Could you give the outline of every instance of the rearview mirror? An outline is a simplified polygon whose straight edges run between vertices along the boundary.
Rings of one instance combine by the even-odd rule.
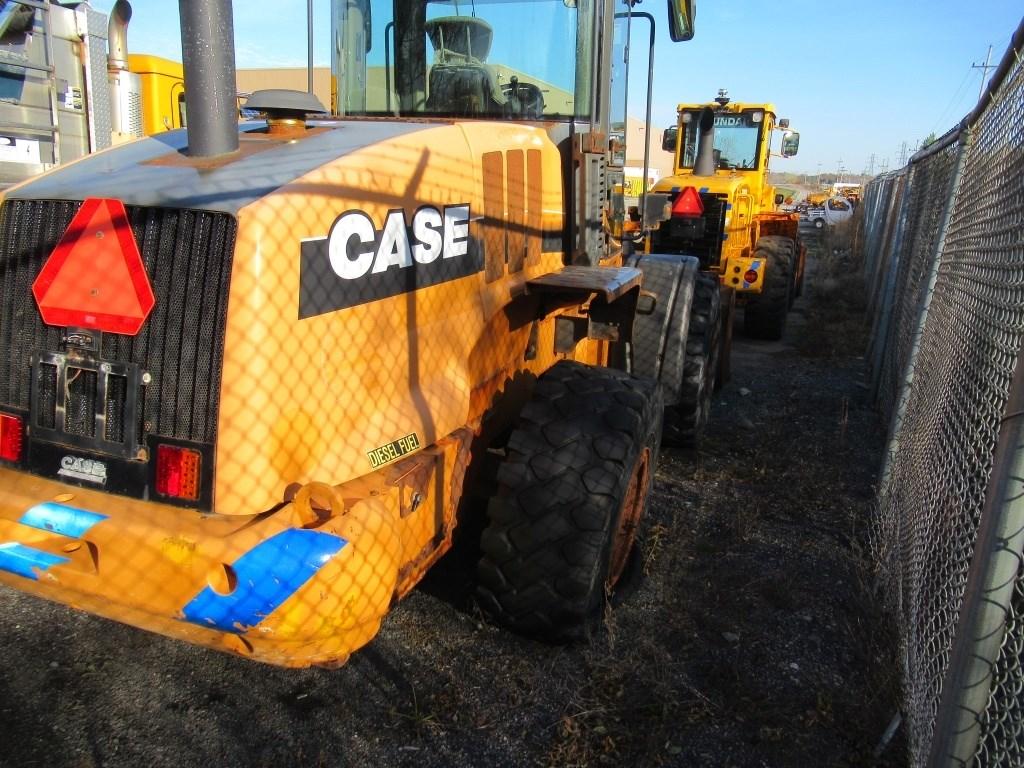
[[[799,132],[786,130],[783,135],[781,145],[781,153],[783,157],[790,157],[794,156],[798,153],[799,141]]]
[[[673,41],[677,42],[691,40],[694,34],[695,0],[668,0],[670,36]]]
[[[675,154],[677,141],[678,129],[677,125],[664,130],[662,136],[662,150]]]

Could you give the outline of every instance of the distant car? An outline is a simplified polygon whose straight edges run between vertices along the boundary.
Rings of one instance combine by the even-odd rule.
[[[847,198],[837,196],[828,199],[822,206],[808,208],[801,216],[801,221],[809,223],[818,229],[837,224],[850,218],[853,214],[854,206]]]

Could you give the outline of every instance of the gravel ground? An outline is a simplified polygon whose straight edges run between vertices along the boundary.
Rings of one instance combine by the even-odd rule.
[[[862,555],[882,440],[863,377],[864,334],[857,280],[844,272],[845,264],[819,243],[805,296],[797,302],[786,340],[776,343],[735,341],[732,382],[718,396],[709,438],[700,452],[664,450],[645,538],[645,578],[632,596],[611,610],[605,631],[585,645],[549,647],[489,626],[460,594],[465,580],[459,557],[452,557],[391,613],[377,639],[340,670],[284,671],[178,643],[0,589],[0,643],[6,661],[0,668],[0,764],[7,766],[419,766],[902,766],[899,737],[878,762],[871,754],[895,708],[895,642],[871,600]]]

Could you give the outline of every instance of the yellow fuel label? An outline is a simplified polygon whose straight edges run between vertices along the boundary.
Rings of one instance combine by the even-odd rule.
[[[417,433],[412,433],[366,453],[373,469],[378,468],[394,461],[416,450],[422,446]]]

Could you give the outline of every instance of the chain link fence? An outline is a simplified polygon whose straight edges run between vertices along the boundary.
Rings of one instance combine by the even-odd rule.
[[[878,177],[866,189],[860,239],[873,327],[869,358],[877,405],[891,428],[880,484],[878,512],[873,531],[873,552],[883,592],[900,626],[905,720],[911,765],[1020,765],[1024,755],[1024,500],[1024,366],[1019,366],[1024,331],[1024,25],[1023,21],[980,103],[960,124],[913,157],[907,167]]]

